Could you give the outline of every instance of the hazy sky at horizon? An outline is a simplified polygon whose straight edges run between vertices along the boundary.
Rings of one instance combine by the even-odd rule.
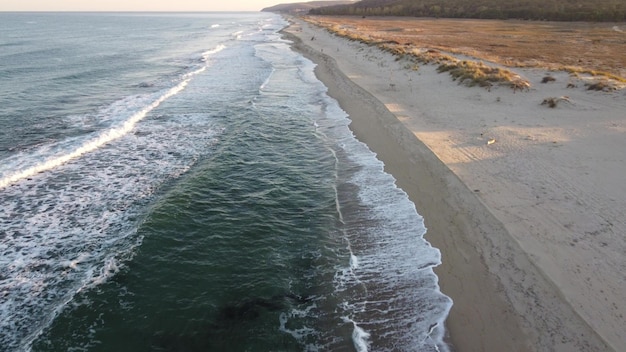
[[[301,0],[228,0],[224,1],[206,0],[170,0],[166,1],[162,0],[0,0],[0,11],[259,11],[263,8],[275,5],[280,3],[299,2]]]

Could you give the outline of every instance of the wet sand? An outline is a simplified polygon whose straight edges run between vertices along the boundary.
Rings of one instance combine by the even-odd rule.
[[[415,204],[428,229],[427,240],[442,251],[443,264],[436,269],[442,291],[455,301],[447,323],[450,346],[457,351],[610,351],[626,345],[626,309],[621,298],[626,290],[626,264],[622,257],[626,249],[626,223],[622,215],[626,206],[626,186],[622,181],[626,168],[626,116],[626,101],[623,90],[609,93],[566,88],[568,73],[552,72],[560,86],[538,83],[547,71],[540,69],[528,69],[518,72],[534,84],[528,92],[516,92],[504,87],[483,88],[459,86],[448,75],[436,73],[436,66],[425,65],[416,70],[406,69],[407,63],[374,47],[340,38],[298,19],[294,23],[283,32],[295,48],[317,64],[316,74],[351,117],[354,134],[372,149]],[[568,96],[552,109],[540,104],[547,96]]]

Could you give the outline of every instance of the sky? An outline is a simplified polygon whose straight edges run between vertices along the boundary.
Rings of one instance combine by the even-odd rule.
[[[0,0],[0,11],[259,11],[263,8],[282,3],[299,2],[308,0]]]

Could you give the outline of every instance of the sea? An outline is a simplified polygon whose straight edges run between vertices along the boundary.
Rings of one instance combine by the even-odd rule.
[[[288,22],[276,13],[0,13],[0,351],[447,351],[444,323],[453,301],[441,292],[433,268],[441,263],[440,252],[425,240],[424,220],[375,155],[349,131],[350,119],[314,74],[314,64],[292,49],[279,32]]]

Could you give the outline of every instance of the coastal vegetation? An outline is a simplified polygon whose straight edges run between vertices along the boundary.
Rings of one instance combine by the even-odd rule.
[[[550,97],[543,100],[541,104],[542,105],[548,106],[550,108],[556,108],[559,102],[564,101],[570,103],[569,97],[565,96],[561,96],[563,97]]]
[[[548,22],[500,20],[400,18],[341,16],[305,16],[306,20],[339,36],[370,45],[376,46],[395,55],[400,59],[412,60],[406,66],[414,70],[417,64],[436,64],[441,72],[448,72],[457,80],[465,84],[488,87],[505,82],[515,89],[527,89],[529,84],[514,74],[507,73],[513,67],[545,69],[548,75],[553,71],[567,71],[574,80],[581,79],[592,84],[603,82],[591,89],[610,90],[622,87],[626,84],[626,40],[623,27],[604,23],[570,22]],[[553,77],[547,77],[543,83],[553,82]]]
[[[327,6],[311,9],[310,14],[321,15],[393,16],[432,17],[443,18],[511,19],[566,21],[605,21],[617,22],[626,20],[626,3],[622,0],[513,0],[509,1],[493,0],[363,0],[355,3],[331,6]]]
[[[513,72],[504,68],[490,66],[481,61],[465,60],[461,60],[453,56],[441,52],[437,50],[429,49],[425,50],[417,48],[398,45],[393,43],[384,43],[379,47],[395,55],[400,59],[407,59],[417,63],[438,65],[437,72],[442,73],[447,72],[451,75],[453,80],[471,87],[478,86],[486,88],[490,88],[494,85],[504,85],[516,90],[528,89],[531,86],[529,82]]]
[[[357,41],[369,45],[376,46],[383,50],[391,53],[397,56],[398,60],[405,59],[412,61],[413,63],[432,64],[438,64],[438,73],[447,72],[452,76],[453,80],[457,81],[468,86],[477,86],[489,88],[496,84],[509,86],[515,90],[522,90],[530,87],[530,83],[508,69],[490,66],[481,61],[461,60],[451,55],[446,54],[434,49],[423,49],[409,45],[404,45],[394,40],[376,40],[366,33],[347,29],[340,25],[326,26],[325,28],[336,35],[344,37],[352,41]],[[413,69],[418,66],[415,65],[411,65],[407,66]]]
[[[441,64],[436,71],[441,72],[449,72],[453,79],[470,86],[479,86],[489,88],[495,84],[505,84],[516,90],[526,89],[530,87],[530,83],[511,71],[506,69],[486,65],[482,62],[463,60],[456,60],[452,62]]]
[[[334,6],[354,3],[354,1],[346,0],[329,0],[331,1],[325,0],[327,1],[315,1],[292,3],[283,3],[262,9],[263,12],[272,12],[294,14],[305,14],[311,10],[317,8],[327,6]]]

